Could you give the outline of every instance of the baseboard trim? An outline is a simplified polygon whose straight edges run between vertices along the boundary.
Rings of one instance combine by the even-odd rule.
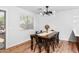
[[[7,50],[15,48],[25,44],[25,43],[29,44],[27,43],[31,42],[31,40],[27,40],[29,41],[26,41],[15,46],[13,46],[9,48],[5,49]]]

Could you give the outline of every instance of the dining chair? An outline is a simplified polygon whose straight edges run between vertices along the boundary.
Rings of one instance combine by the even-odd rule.
[[[39,50],[39,52],[41,52],[42,42],[42,40],[37,36],[39,35],[35,35],[35,39],[36,43],[35,42],[34,53],[37,46],[38,46]]]
[[[42,46],[48,54],[49,53],[48,48],[49,50],[48,46],[49,48],[48,44],[48,40],[44,39],[46,38],[41,38],[37,35],[35,35],[36,43],[34,49],[34,53],[36,48],[38,45],[39,51],[40,54],[41,50]]]
[[[53,36],[52,37],[49,41],[49,44],[53,50],[54,52],[55,50],[55,35]]]
[[[40,30],[40,34],[41,33],[44,31]]]
[[[44,38],[40,38],[42,39],[42,48],[43,46],[45,50],[48,54],[50,51],[50,46],[49,39]]]
[[[57,47],[59,43],[59,32],[56,32],[58,33],[53,36],[52,37],[49,41],[51,48],[52,46],[53,51],[55,51],[55,47]]]
[[[58,31],[56,39],[57,45],[59,44],[59,33]]]
[[[35,31],[35,34],[39,34],[39,31]]]
[[[55,41],[55,47],[57,47],[59,43],[59,33],[58,31],[55,37],[56,38]]]

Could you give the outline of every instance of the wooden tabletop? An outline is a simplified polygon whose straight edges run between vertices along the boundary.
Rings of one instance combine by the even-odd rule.
[[[50,32],[45,32],[37,34],[39,37],[47,38],[51,38],[53,36],[58,32],[54,31],[48,31]]]

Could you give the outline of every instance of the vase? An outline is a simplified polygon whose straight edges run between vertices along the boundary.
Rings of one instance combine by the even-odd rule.
[[[48,29],[46,29],[47,34],[48,33]]]

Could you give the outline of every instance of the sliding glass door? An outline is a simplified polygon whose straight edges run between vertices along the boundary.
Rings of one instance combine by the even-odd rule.
[[[6,48],[6,11],[4,10],[0,10],[0,49],[2,49]]]

